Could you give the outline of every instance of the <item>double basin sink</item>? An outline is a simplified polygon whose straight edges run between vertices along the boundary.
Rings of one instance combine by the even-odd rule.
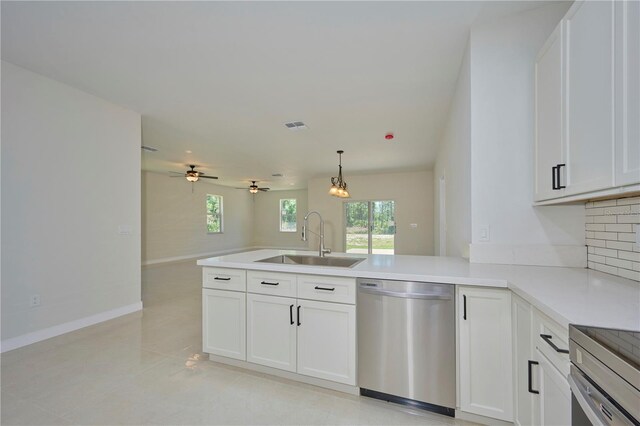
[[[294,255],[279,255],[276,256],[256,261],[257,262],[279,264],[299,265],[337,267],[349,268],[366,259],[363,258],[341,257],[324,257],[316,256]]]

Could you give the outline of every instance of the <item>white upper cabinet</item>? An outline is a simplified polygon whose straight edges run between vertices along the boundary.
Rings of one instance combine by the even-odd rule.
[[[607,1],[576,1],[541,49],[536,60],[535,157],[534,200],[545,203],[573,201],[639,191],[640,176],[640,3]]]
[[[616,131],[615,146],[615,181],[618,186],[640,183],[640,2],[634,1],[625,1],[615,3],[615,24],[616,30],[615,43],[616,71],[615,75],[616,85],[615,95],[616,101],[615,107],[617,112],[615,126]]]
[[[566,72],[566,170],[566,194],[575,194],[613,187],[614,96],[614,79],[613,64],[614,54],[613,1],[586,1],[575,3],[565,18]]]
[[[535,71],[536,87],[535,110],[536,129],[535,140],[535,200],[539,201],[553,198],[564,195],[564,189],[557,187],[557,170],[559,165],[564,163],[564,152],[562,120],[563,111],[562,96],[564,80],[562,71],[563,29],[562,21],[556,28],[541,50],[536,60]]]

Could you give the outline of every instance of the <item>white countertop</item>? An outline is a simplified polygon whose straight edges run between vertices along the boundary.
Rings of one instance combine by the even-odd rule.
[[[589,269],[485,264],[471,264],[464,258],[428,256],[384,255],[370,255],[335,253],[327,256],[367,258],[351,268],[260,263],[255,261],[284,254],[317,255],[317,251],[283,250],[256,250],[199,260],[197,265],[230,268],[288,272],[292,273],[432,282],[463,285],[501,287],[510,289],[566,328],[569,323],[640,331],[640,283]]]

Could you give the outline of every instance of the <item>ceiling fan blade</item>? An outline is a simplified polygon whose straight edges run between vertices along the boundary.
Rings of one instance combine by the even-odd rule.
[[[170,171],[168,172],[174,174],[184,175],[184,172],[180,172]]]
[[[186,177],[182,174],[178,175],[176,175],[170,176],[168,177],[174,178],[179,177],[177,178],[182,178]]]
[[[270,190],[270,188],[258,188],[259,191],[263,191],[266,192]]]
[[[218,177],[214,176],[204,176],[201,174],[200,173],[199,178],[215,179],[218,179]]]

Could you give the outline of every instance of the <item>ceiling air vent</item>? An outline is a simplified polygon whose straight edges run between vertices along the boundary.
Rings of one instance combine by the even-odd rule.
[[[285,127],[286,127],[291,130],[298,130],[307,129],[308,127],[303,122],[299,121],[293,121],[295,122],[290,122],[284,123]]]
[[[159,150],[156,148],[152,147],[143,145],[142,147],[141,145],[141,149],[148,152],[156,152]]]

